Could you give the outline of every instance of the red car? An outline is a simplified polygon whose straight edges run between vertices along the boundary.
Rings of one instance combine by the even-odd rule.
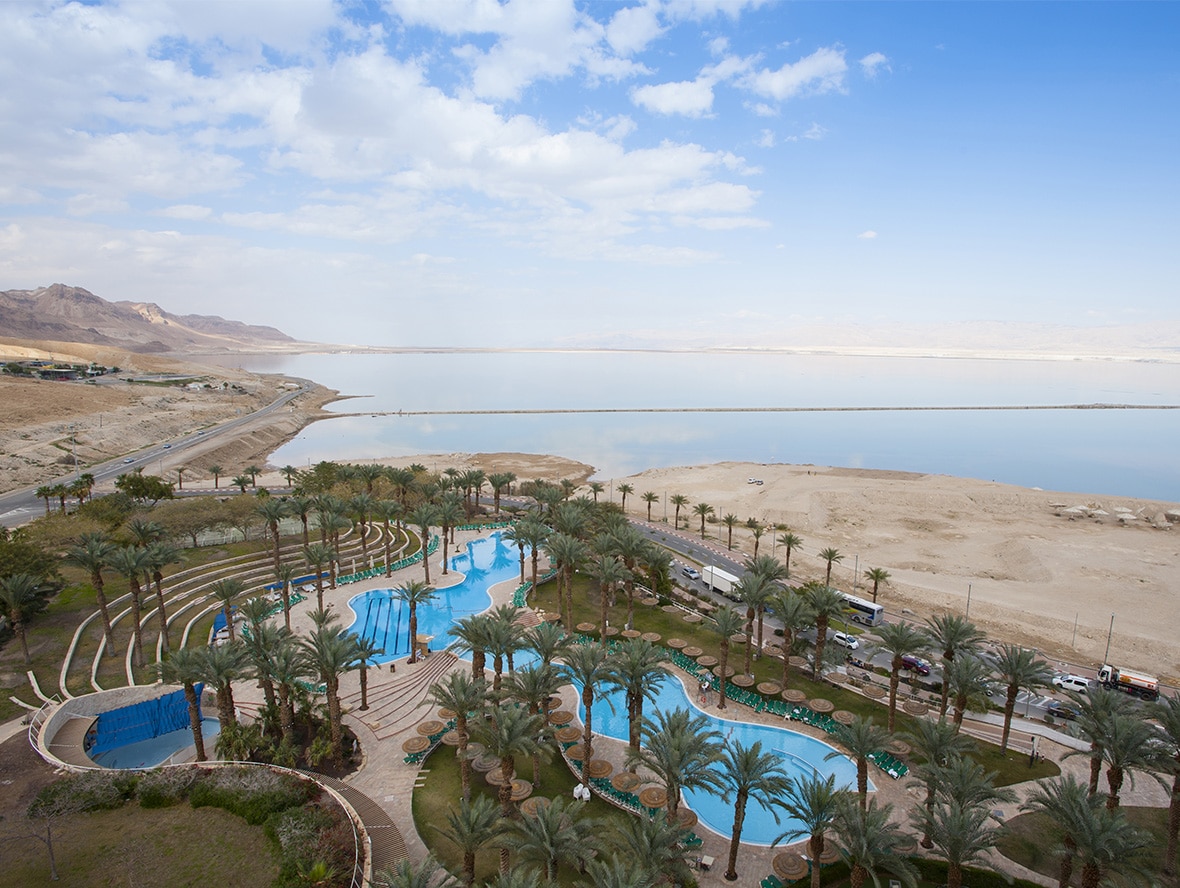
[[[903,669],[915,672],[923,676],[927,676],[931,673],[931,668],[929,663],[921,658],[914,655],[904,655],[902,658],[902,667]]]

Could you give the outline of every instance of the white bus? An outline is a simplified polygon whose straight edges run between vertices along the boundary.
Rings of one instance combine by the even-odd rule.
[[[845,593],[841,593],[847,608],[851,613],[850,620],[870,627],[880,625],[884,618],[884,610],[883,606]]]

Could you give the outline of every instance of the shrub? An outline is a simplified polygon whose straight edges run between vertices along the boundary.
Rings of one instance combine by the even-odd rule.
[[[218,768],[206,774],[192,786],[189,792],[190,803],[195,808],[208,806],[221,808],[239,816],[252,825],[261,825],[273,814],[305,803],[314,797],[316,790],[314,784],[262,768]]]
[[[185,798],[190,787],[199,775],[198,769],[185,767],[159,769],[147,772],[140,778],[136,793],[141,808],[162,808],[170,806]]]

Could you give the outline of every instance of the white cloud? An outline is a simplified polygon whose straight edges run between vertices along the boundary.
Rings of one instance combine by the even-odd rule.
[[[773,130],[763,129],[755,143],[758,147],[767,148],[773,148],[776,144],[776,138]]]
[[[879,52],[874,52],[860,59],[859,64],[865,77],[869,79],[874,79],[880,70],[891,71],[889,64],[889,59],[883,54]]]
[[[828,130],[820,124],[813,122],[807,130],[803,133],[802,138],[815,141],[822,140],[827,134]]]
[[[876,239],[878,235],[876,231],[872,230],[866,230],[856,236],[860,239],[864,239],[869,240]]]
[[[213,215],[213,211],[210,207],[190,204],[178,204],[164,208],[159,214],[166,217],[191,221],[200,221],[208,219]]]
[[[605,28],[606,40],[615,52],[623,56],[630,56],[643,50],[665,31],[659,20],[659,0],[649,0],[639,5],[621,8],[610,19]]]
[[[775,70],[763,69],[744,77],[741,83],[756,94],[779,101],[783,101],[802,96],[844,91],[844,76],[847,66],[843,49],[822,48],[794,63],[788,63]]]
[[[641,86],[634,88],[631,92],[632,101],[637,105],[655,113],[667,115],[675,114],[691,117],[700,117],[711,112],[714,95],[712,78],[699,78],[695,80]]]

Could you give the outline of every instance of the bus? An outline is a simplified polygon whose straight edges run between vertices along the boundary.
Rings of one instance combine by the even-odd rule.
[[[841,593],[847,609],[851,612],[851,621],[872,627],[879,625],[884,621],[884,606],[844,593]]]

